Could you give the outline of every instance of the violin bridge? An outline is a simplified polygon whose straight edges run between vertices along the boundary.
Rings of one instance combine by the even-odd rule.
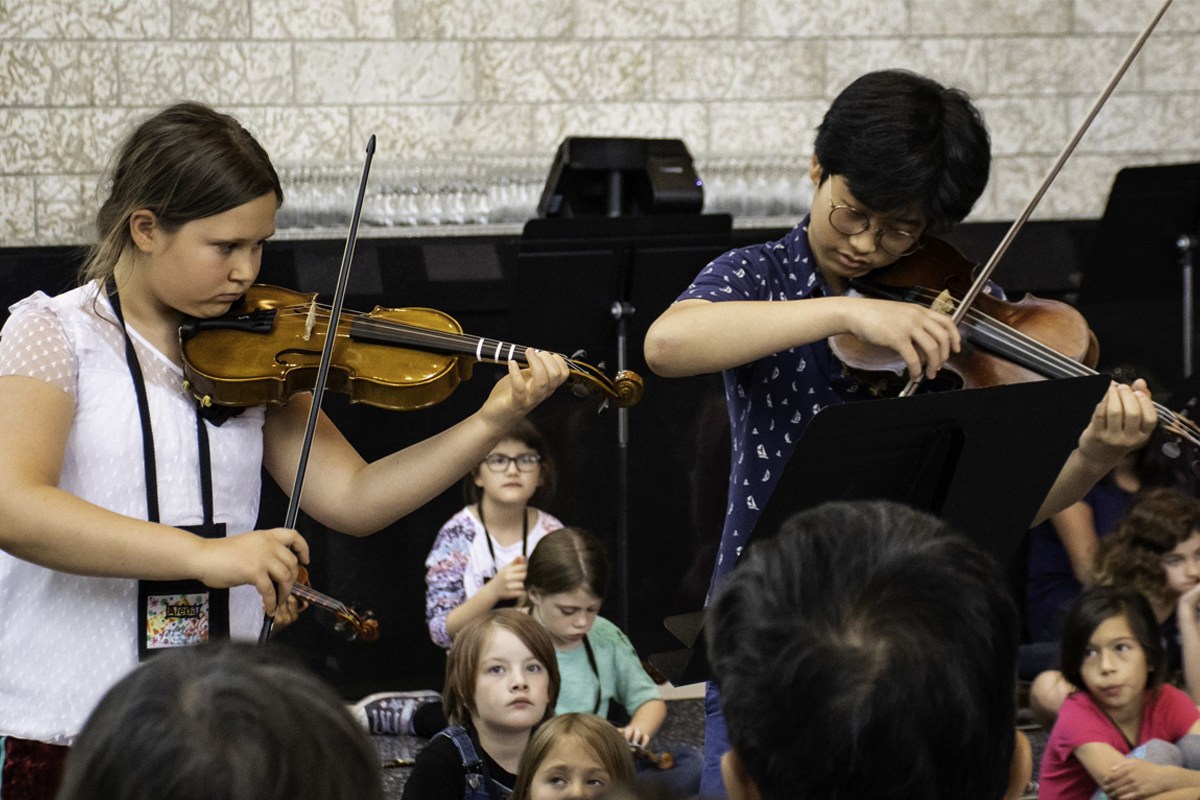
[[[941,292],[935,299],[931,305],[932,310],[952,317],[955,310],[955,305],[954,300],[948,289]]]
[[[303,338],[304,341],[310,341],[316,322],[317,306],[315,297],[310,303],[305,325],[305,332]]]

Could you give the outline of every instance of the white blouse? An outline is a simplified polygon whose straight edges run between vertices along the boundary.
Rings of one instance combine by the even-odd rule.
[[[0,551],[0,734],[69,745],[102,695],[137,665],[137,580],[74,576],[39,566]],[[142,519],[147,517],[142,441],[137,402],[125,357],[125,340],[106,299],[94,283],[51,298],[39,292],[14,305],[0,337],[0,376],[20,375],[46,381],[74,398],[75,412],[67,442],[59,486],[86,501],[121,514]],[[203,523],[194,404],[182,387],[182,371],[131,328],[130,333],[145,378],[154,437],[161,521],[175,526]],[[216,523],[225,522],[228,536],[254,529],[260,500],[263,407],[248,409],[219,427],[209,426]],[[263,613],[261,599],[252,585],[230,590],[231,636],[250,640],[258,633]]]

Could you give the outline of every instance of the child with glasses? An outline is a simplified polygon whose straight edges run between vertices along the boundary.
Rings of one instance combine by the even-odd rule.
[[[810,214],[779,241],[732,250],[711,262],[648,330],[644,347],[647,363],[657,374],[668,377],[723,371],[731,423],[732,463],[726,516],[712,586],[735,566],[809,420],[824,407],[864,394],[832,353],[827,339],[842,332],[898,353],[911,377],[933,377],[962,343],[950,317],[918,304],[847,296],[849,282],[891,265],[919,246],[923,235],[944,230],[964,219],[986,186],[990,162],[990,141],[980,114],[964,93],[907,71],[885,70],[860,76],[836,97],[818,128],[809,173],[815,188]],[[1039,513],[1039,520],[1079,499],[1133,447],[1143,442],[1157,419],[1148,391],[1141,382],[1109,390]],[[709,752],[702,795],[720,796],[718,758],[727,748],[714,693],[706,742]]]
[[[426,562],[426,617],[432,641],[448,649],[456,633],[468,622],[499,606],[512,605],[523,599],[527,557],[543,536],[564,526],[557,518],[529,504],[536,498],[540,501],[553,493],[554,467],[547,453],[543,439],[533,424],[524,420],[511,430],[462,481],[467,504],[441,527]]]
[[[534,425],[523,418],[461,481],[467,504],[440,528],[426,562],[426,616],[431,638],[437,644],[449,650],[456,635],[472,620],[487,616],[493,609],[516,605],[525,595],[526,559],[545,534],[564,527],[557,518],[530,505],[532,499],[552,495],[555,474],[542,437]],[[438,694],[432,690],[386,691],[366,696],[355,705],[356,714],[373,734],[431,736],[446,728],[447,718]]]

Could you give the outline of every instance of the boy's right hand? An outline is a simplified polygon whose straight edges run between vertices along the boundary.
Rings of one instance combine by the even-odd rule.
[[[306,542],[296,530],[283,528],[257,530],[219,539],[200,539],[200,562],[195,576],[210,588],[228,588],[241,585],[254,585],[262,597],[265,612],[269,617],[275,614],[277,598],[289,598],[299,564],[309,562],[309,550]]]
[[[517,556],[512,562],[499,570],[489,583],[496,602],[508,600],[518,600],[524,596],[525,590],[525,580],[527,573],[527,565],[524,556]]]
[[[853,297],[853,312],[847,314],[846,325],[848,332],[867,343],[888,348],[896,352],[904,363],[911,379],[918,380],[922,374],[932,379],[952,354],[961,352],[961,336],[950,316],[915,303]]]

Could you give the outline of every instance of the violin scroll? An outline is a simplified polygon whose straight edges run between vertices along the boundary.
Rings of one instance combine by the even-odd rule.
[[[305,566],[299,566],[297,578],[292,587],[292,594],[308,602],[314,606],[332,613],[336,619],[334,630],[351,640],[360,639],[365,642],[373,642],[379,639],[380,633],[379,624],[371,610],[364,611],[344,603],[313,589],[309,583],[309,575]]]
[[[645,760],[659,770],[670,770],[674,765],[675,761],[672,753],[665,751],[659,753],[655,753],[644,746],[632,743],[630,743],[630,751],[637,757]]]

